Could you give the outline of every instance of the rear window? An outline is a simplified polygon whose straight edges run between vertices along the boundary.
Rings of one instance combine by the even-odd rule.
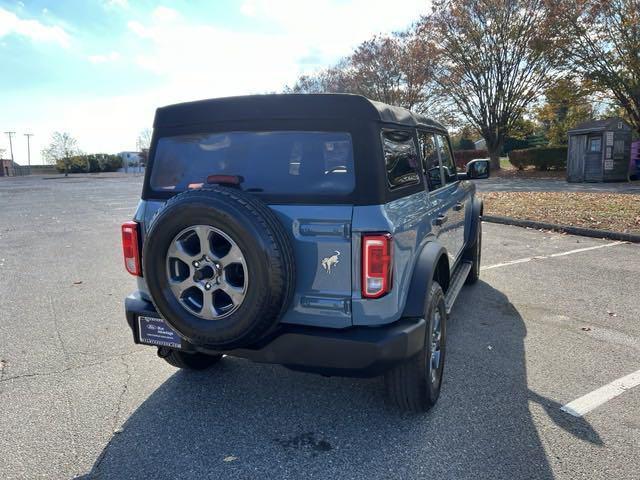
[[[351,134],[338,132],[277,131],[257,132],[236,132],[197,134],[162,138],[157,142],[150,180],[150,187],[156,191],[182,191],[203,186],[210,175],[232,175],[242,177],[242,190],[286,195],[315,194],[347,194],[353,191],[355,183]]]

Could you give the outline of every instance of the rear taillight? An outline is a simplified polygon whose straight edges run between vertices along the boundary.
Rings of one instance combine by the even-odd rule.
[[[364,234],[362,237],[362,298],[378,298],[389,292],[391,288],[392,276],[392,236],[388,233],[378,233],[374,234]]]
[[[140,264],[139,243],[139,223],[132,221],[127,221],[122,226],[122,238],[124,261],[126,270],[131,274],[137,276],[142,276]]]

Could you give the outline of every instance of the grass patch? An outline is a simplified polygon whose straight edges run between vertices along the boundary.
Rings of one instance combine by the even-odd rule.
[[[512,164],[509,161],[508,157],[500,157],[500,168],[502,169],[509,170],[513,170],[514,168]]]
[[[484,214],[490,215],[545,222],[568,226],[575,226],[628,233],[640,234],[640,195],[632,194],[587,193],[583,192],[489,192],[479,194],[484,201]]]

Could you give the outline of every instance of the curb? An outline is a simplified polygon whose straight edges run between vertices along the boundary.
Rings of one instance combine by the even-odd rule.
[[[103,173],[99,173],[89,174],[85,173],[69,174],[68,176],[64,176],[64,174],[53,175],[49,174],[48,176],[30,175],[31,178],[39,177],[43,180],[56,180],[87,179],[114,179],[143,177],[144,174],[138,173],[125,174],[118,172],[105,172],[108,173],[116,173],[114,174],[109,174],[105,175],[103,171]]]
[[[569,226],[548,223],[535,221],[518,219],[506,217],[483,215],[482,220],[487,222],[539,229],[551,230],[576,235],[598,238],[605,238],[615,240],[632,242],[636,243],[640,243],[640,234],[635,234],[593,229],[581,227]]]

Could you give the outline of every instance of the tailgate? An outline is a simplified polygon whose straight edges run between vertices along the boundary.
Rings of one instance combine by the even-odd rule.
[[[296,264],[296,287],[292,304],[282,320],[286,323],[338,328],[351,326],[352,267],[351,240],[351,221],[354,207],[342,205],[323,205],[319,206],[299,205],[271,205],[289,233],[293,242]]]

